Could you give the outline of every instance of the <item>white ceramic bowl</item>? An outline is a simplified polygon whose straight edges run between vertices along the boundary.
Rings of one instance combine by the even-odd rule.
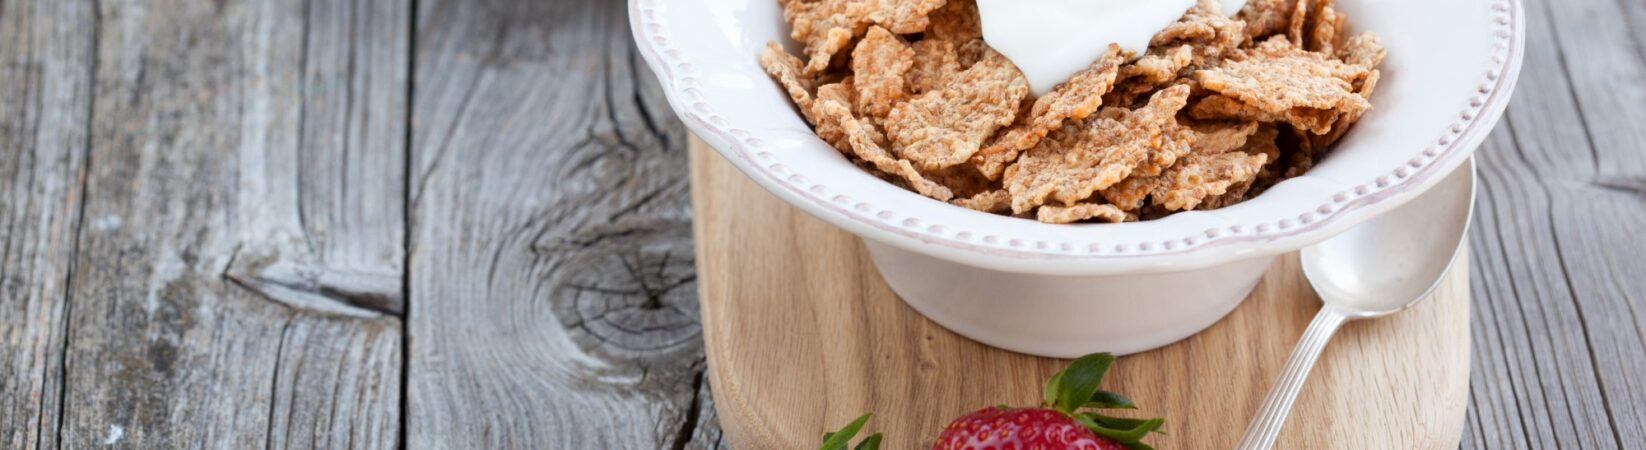
[[[641,52],[662,83],[672,106],[689,128],[760,185],[795,206],[862,237],[887,282],[907,303],[943,326],[987,344],[1030,354],[1067,357],[1098,351],[1129,353],[1160,347],[1203,330],[1231,311],[1249,292],[1276,256],[1316,243],[1412,199],[1468,159],[1504,111],[1518,74],[1523,46],[1523,18],[1519,0],[1338,0],[1338,8],[1350,14],[1353,29],[1378,32],[1389,53],[1372,110],[1325,160],[1304,175],[1281,183],[1256,198],[1224,209],[1181,213],[1156,221],[1120,224],[1054,225],[976,212],[921,197],[865,174],[817,137],[756,63],[764,42],[787,39],[777,0],[630,0],[630,20]]]

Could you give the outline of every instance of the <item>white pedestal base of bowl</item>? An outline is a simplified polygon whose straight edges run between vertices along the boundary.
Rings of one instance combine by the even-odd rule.
[[[1070,358],[1097,352],[1131,354],[1164,346],[1205,330],[1233,310],[1247,297],[1274,260],[1272,256],[1242,260],[1198,270],[1146,275],[1090,276],[1048,276],[997,271],[956,263],[865,239],[869,254],[891,288],[909,305],[933,321],[961,335],[995,347],[1038,356]]]

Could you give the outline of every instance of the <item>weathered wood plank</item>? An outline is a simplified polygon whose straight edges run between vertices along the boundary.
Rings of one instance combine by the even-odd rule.
[[[113,444],[141,448],[346,447],[389,448],[398,445],[402,326],[396,316],[402,257],[405,116],[410,22],[404,1],[289,0],[204,2],[125,0],[100,4],[89,181],[71,298],[63,435],[66,448]]]
[[[74,247],[75,230],[79,223],[86,149],[87,119],[90,111],[93,36],[87,32],[94,19],[89,1],[24,0],[0,2],[0,168],[0,449],[55,448],[60,391],[68,280]]]
[[[409,0],[307,0],[302,31],[301,83],[295,92],[274,92],[270,99],[300,98],[300,140],[293,152],[282,151],[269,158],[279,170],[268,175],[273,187],[296,186],[295,211],[280,211],[283,217],[297,216],[306,251],[292,251],[277,244],[270,253],[284,256],[237,279],[281,286],[291,297],[262,290],[273,300],[314,296],[373,312],[399,316],[403,311],[406,139],[409,98],[411,11]],[[282,333],[268,448],[396,448],[400,443],[404,328],[399,317],[359,320],[328,317],[318,308],[294,316]],[[259,236],[248,236],[243,242],[260,242]],[[280,28],[274,33],[289,33],[291,28]]]
[[[1637,234],[1646,219],[1646,109],[1646,58],[1632,42],[1629,22],[1642,16],[1646,3],[1599,0],[1528,0],[1528,56],[1519,90],[1506,120],[1482,152],[1482,192],[1474,235],[1476,295],[1482,305],[1473,329],[1482,344],[1475,355],[1473,410],[1463,445],[1469,448],[1626,448],[1646,441],[1646,345],[1641,304],[1646,288],[1646,265],[1637,257],[1646,247]]]
[[[302,193],[298,211],[311,252],[325,269],[389,281],[368,283],[366,291],[382,290],[381,307],[395,312],[403,310],[399,289],[404,259],[405,177],[411,43],[411,0],[308,0],[302,116],[303,132],[295,162]]]
[[[632,46],[623,1],[558,1],[420,2],[415,78],[411,284],[408,445],[417,448],[681,448],[692,444],[701,414],[702,347],[697,317],[683,127],[675,120]]]
[[[1584,317],[1591,357],[1600,372],[1596,382],[1601,386],[1614,440],[1623,448],[1646,443],[1646,355],[1646,278],[1645,239],[1640,239],[1640,231],[1646,224],[1646,83],[1646,54],[1639,45],[1629,45],[1632,25],[1624,18],[1639,15],[1646,5],[1639,1],[1544,1],[1557,23],[1555,31],[1588,133],[1591,158],[1572,158],[1537,173],[1558,192],[1555,237],[1562,250],[1561,259]],[[1617,43],[1596,46],[1595,42]]]
[[[270,415],[269,448],[393,448],[397,447],[401,411],[398,400],[401,393],[401,326],[393,321],[366,321],[305,315],[294,320],[283,330],[278,371],[275,375],[274,408]]]

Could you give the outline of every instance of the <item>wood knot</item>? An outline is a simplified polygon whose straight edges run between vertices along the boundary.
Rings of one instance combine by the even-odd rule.
[[[561,240],[551,247],[562,262],[551,275],[550,299],[556,316],[571,336],[587,351],[612,353],[627,358],[674,353],[678,350],[687,350],[686,354],[695,354],[701,343],[694,255],[689,221],[663,219],[630,224],[605,225]]]

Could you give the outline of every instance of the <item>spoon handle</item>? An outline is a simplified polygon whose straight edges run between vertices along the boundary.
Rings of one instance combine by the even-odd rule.
[[[1321,309],[1307,328],[1258,412],[1246,430],[1237,448],[1241,450],[1268,450],[1272,447],[1294,403],[1310,372],[1335,331],[1349,318],[1331,307]]]

